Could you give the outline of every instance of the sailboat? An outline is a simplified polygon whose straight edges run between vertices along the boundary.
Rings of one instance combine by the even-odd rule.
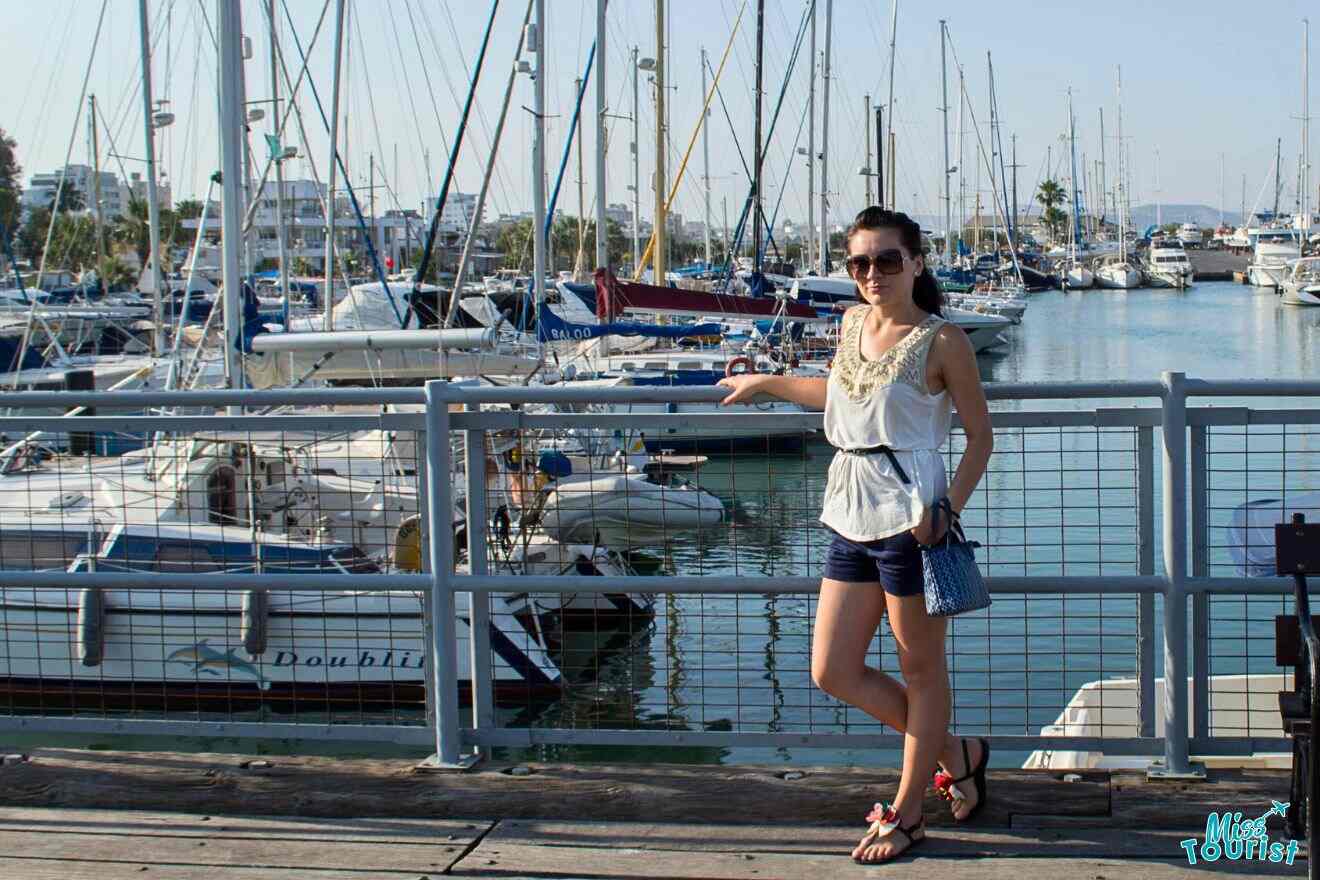
[[[1095,278],[1093,273],[1079,261],[1078,252],[1081,247],[1081,238],[1082,234],[1076,175],[1075,117],[1073,112],[1071,88],[1068,97],[1069,132],[1071,160],[1070,195],[1070,203],[1068,256],[1063,265],[1063,284],[1066,289],[1088,289],[1094,284]]]
[[[1144,280],[1142,270],[1128,257],[1127,224],[1128,217],[1126,174],[1122,134],[1121,71],[1119,67],[1116,91],[1118,98],[1118,131],[1119,145],[1118,199],[1120,219],[1119,234],[1119,254],[1102,259],[1095,271],[1095,281],[1098,287],[1113,289],[1134,289],[1141,286]]]

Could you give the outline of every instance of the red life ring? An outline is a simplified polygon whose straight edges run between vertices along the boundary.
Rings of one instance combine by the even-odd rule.
[[[754,361],[750,357],[744,356],[737,356],[728,361],[726,365],[725,372],[725,377],[731,377],[735,375],[735,368],[739,366],[745,367],[744,373],[757,373]]]

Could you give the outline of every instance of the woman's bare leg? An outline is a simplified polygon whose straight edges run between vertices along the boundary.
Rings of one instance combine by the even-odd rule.
[[[854,583],[823,579],[815,622],[812,653],[812,676],[817,685],[833,696],[862,710],[900,733],[908,732],[910,708],[908,688],[888,674],[864,664],[866,653],[883,614],[891,612],[891,628],[898,615],[910,616],[915,608],[928,622],[922,597],[915,597],[918,603],[907,610],[895,610],[888,604],[903,601],[895,597],[887,597],[879,583]],[[943,688],[945,696],[944,735],[937,752],[943,767],[963,773],[960,740],[947,732],[949,698],[946,674]],[[932,761],[923,774],[907,784],[916,787],[916,813],[920,812],[921,796],[934,768]],[[941,670],[943,666],[943,625],[941,621],[937,642]],[[913,763],[908,755],[910,741],[905,746],[905,768]],[[975,804],[974,800],[964,805],[957,815],[963,814]],[[863,847],[859,846],[853,857],[862,857]],[[904,668],[905,679],[916,663]],[[972,751],[973,766],[978,759],[977,753]],[[900,784],[900,795],[906,790]],[[905,633],[914,628],[904,627]]]

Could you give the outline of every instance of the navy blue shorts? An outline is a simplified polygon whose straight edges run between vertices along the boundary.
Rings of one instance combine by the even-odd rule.
[[[924,586],[920,545],[910,531],[905,530],[899,534],[873,541],[857,542],[835,533],[826,553],[824,578],[851,583],[880,583],[887,594],[898,596],[911,596],[923,593]]]

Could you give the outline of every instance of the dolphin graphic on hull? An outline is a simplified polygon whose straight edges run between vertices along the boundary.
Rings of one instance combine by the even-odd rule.
[[[251,662],[240,657],[235,648],[224,652],[210,647],[206,638],[191,646],[174,651],[166,659],[166,663],[179,663],[192,666],[192,672],[200,677],[204,674],[217,677],[226,677],[228,673],[237,672],[251,676],[263,690],[270,686],[261,671]]]

